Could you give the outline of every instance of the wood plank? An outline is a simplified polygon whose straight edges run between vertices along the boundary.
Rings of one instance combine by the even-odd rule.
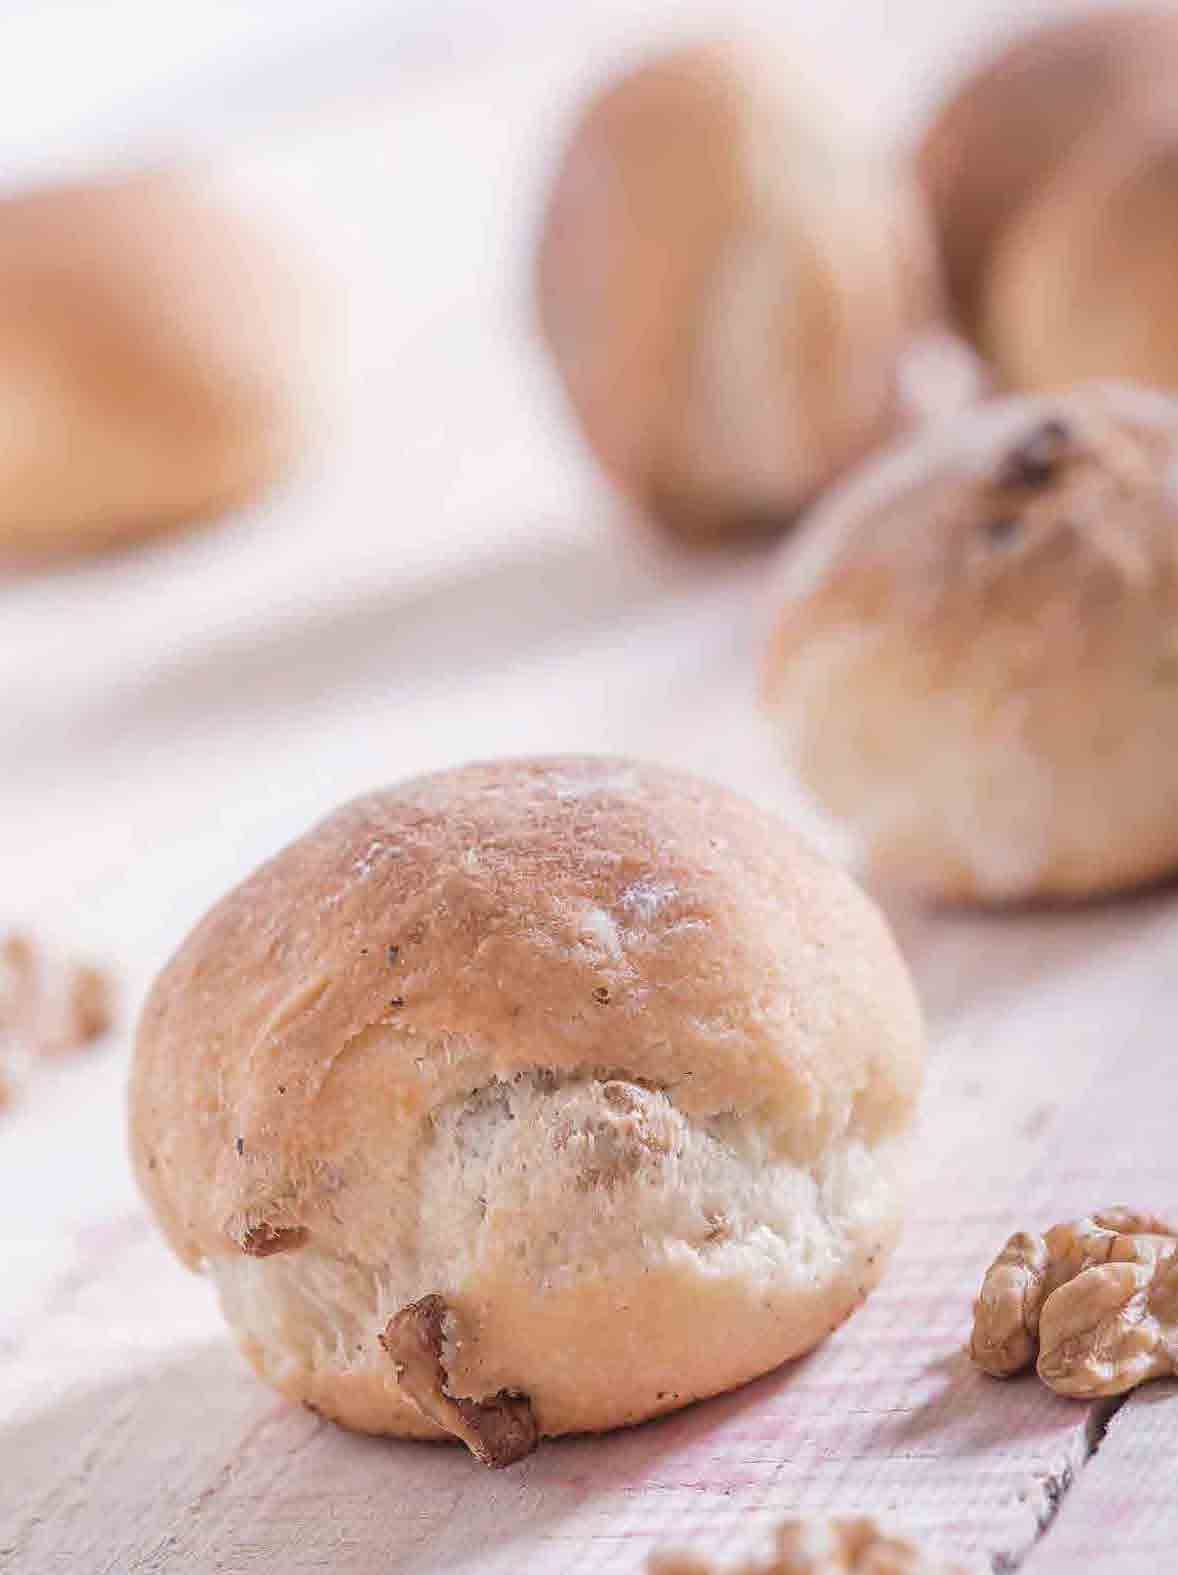
[[[1178,1456],[1178,1384],[1169,1381],[1145,1386],[1112,1415],[1098,1449],[1069,1493],[1061,1514],[1028,1563],[1029,1575],[1074,1575],[1077,1570],[1098,1569],[1105,1575],[1137,1575],[1141,1572],[1162,1572],[1175,1568],[1178,1533],[1174,1488],[1175,1461]]]
[[[1122,1401],[1109,1403],[1094,1454],[1069,1492],[1058,1518],[1027,1564],[1032,1575],[1069,1575],[1077,1569],[1097,1568],[1112,1575],[1133,1575],[1175,1568],[1178,1520],[1173,1474],[1178,1453],[1178,1383],[1159,1382],[1145,1385]],[[1058,1175],[1074,1196],[1086,1169],[1093,1202],[1099,1184],[1110,1201],[1134,1201],[1168,1214],[1178,1196],[1178,1147],[1175,1143],[1175,1113],[1178,1082],[1173,1052],[1178,990],[1173,971],[1174,935],[1169,946],[1160,945],[1154,954],[1154,972],[1139,994],[1140,1031],[1121,1060],[1111,1062],[1068,1126],[1067,1140],[1057,1146]]]

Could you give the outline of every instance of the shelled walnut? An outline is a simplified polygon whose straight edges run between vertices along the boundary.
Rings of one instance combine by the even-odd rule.
[[[655,1555],[648,1564],[650,1575],[966,1575],[964,1566],[947,1563],[929,1554],[907,1539],[885,1535],[872,1519],[856,1518],[825,1521],[786,1520],[777,1530],[774,1551],[767,1560],[748,1561],[723,1571],[709,1560],[686,1554]]]
[[[106,1035],[114,1020],[114,988],[109,973],[55,952],[20,930],[0,935],[0,1110],[8,1106],[15,1097],[23,1069],[37,1062],[85,1049]]]
[[[113,1017],[113,991],[109,975],[95,967],[54,953],[22,932],[12,931],[0,940],[0,1039],[15,1041],[25,1051],[42,1057],[66,1053],[94,1043],[109,1030]]]
[[[1010,1377],[1037,1361],[1038,1376],[1058,1393],[1086,1398],[1120,1394],[1147,1380],[1178,1372],[1178,1228],[1157,1216],[1116,1207],[1051,1229],[1043,1236],[1021,1233],[1012,1236],[987,1272],[977,1301],[970,1350],[972,1360],[992,1377]]]
[[[503,1392],[480,1402],[451,1394],[444,1356],[447,1327],[455,1318],[442,1297],[433,1293],[398,1311],[378,1341],[393,1361],[399,1390],[422,1415],[462,1442],[481,1463],[498,1469],[514,1463],[536,1449],[539,1433],[527,1397]]]

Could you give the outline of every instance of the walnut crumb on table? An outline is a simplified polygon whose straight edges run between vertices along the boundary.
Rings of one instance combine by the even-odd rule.
[[[825,1521],[788,1520],[777,1529],[774,1552],[765,1560],[755,1560],[724,1568],[687,1553],[654,1555],[648,1565],[649,1575],[967,1575],[966,1567],[933,1557],[907,1539],[886,1535],[874,1521],[863,1517]]]
[[[21,931],[11,931],[0,940],[0,1107],[9,1102],[13,1095],[12,1062],[63,1056],[91,1046],[108,1032],[114,1021],[114,988],[110,975],[100,968],[57,954]]]
[[[976,1304],[970,1354],[975,1364],[994,1377],[1011,1377],[1035,1363],[1040,1378],[1058,1393],[1086,1399],[1121,1394],[1149,1379],[1178,1373],[1178,1226],[1150,1214],[1119,1207],[1051,1228],[1043,1237],[1021,1232],[1011,1237],[987,1272]]]
[[[16,1097],[16,1072],[31,1063],[85,1049],[109,1031],[113,1024],[115,993],[110,975],[86,962],[77,962],[53,952],[15,928],[0,939],[0,1111]]]
[[[36,1055],[62,1054],[87,1046],[103,1036],[113,1022],[113,988],[109,974],[91,965],[58,955],[21,932],[12,931],[0,943],[0,1037],[12,1038]]]

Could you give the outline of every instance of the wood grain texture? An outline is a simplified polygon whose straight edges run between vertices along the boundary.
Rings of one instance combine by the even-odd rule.
[[[1140,1572],[1171,1570],[1175,1565],[1174,1464],[1178,1451],[1178,1385],[1168,1382],[1147,1386],[1133,1395],[1110,1419],[1098,1452],[1075,1483],[1050,1536],[1037,1548],[1027,1566],[1032,1575],[1073,1575],[1077,1570],[1097,1569],[1110,1575],[1136,1575]]]

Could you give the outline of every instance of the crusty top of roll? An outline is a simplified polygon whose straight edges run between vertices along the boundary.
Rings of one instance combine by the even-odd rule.
[[[718,787],[661,768],[610,758],[556,757],[475,765],[408,782],[347,804],[265,865],[211,910],[159,977],[143,1013],[132,1085],[132,1147],[139,1179],[177,1251],[190,1262],[231,1251],[269,1251],[285,1231],[330,1232],[339,1226],[350,1154],[414,1143],[421,1119],[441,1101],[527,1069],[598,1069],[667,1090],[686,1114],[759,1113],[784,1153],[805,1162],[846,1131],[873,1143],[904,1126],[919,1076],[919,1018],[907,974],[881,917],[848,877],[811,854],[778,819]]]
[[[818,508],[783,565],[766,691],[799,777],[821,805],[852,832],[860,856],[878,878],[941,898],[992,901],[1086,897],[1159,877],[1175,865],[1172,751],[1178,660],[1178,402],[1129,385],[1086,385],[1063,395],[1007,398],[970,410],[873,466]]]
[[[980,677],[982,647],[1003,648],[1003,680],[1016,668],[1026,685],[1046,675],[1067,675],[1072,703],[1083,703],[1083,667],[1103,668],[1107,642],[1125,633],[1125,619],[1139,620],[1152,600],[1167,618],[1178,612],[1178,493],[1170,482],[1178,445],[1178,401],[1134,386],[1101,382],[1056,395],[1005,397],[967,412],[891,454],[834,493],[813,513],[803,536],[783,559],[777,639],[769,673],[770,697],[786,679],[786,662],[820,629],[858,624],[901,628],[931,684],[937,679],[928,662],[975,653]]]

